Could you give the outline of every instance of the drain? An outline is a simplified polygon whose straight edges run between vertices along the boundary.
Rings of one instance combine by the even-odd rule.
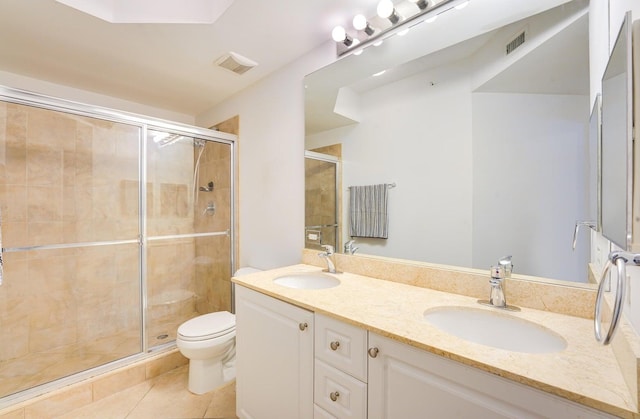
[[[161,334],[156,337],[156,339],[161,340],[167,339],[170,336],[167,334]]]

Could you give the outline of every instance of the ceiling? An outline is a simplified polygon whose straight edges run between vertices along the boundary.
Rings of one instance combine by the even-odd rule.
[[[584,0],[523,2],[508,0],[509,7],[501,0],[475,0],[461,13],[440,17],[437,23],[449,19],[444,26],[420,24],[401,39],[390,39],[381,46],[357,56],[349,56],[306,77],[305,112],[305,128],[308,135],[352,124],[359,119],[354,106],[348,107],[349,115],[336,111],[342,93],[352,93],[350,103],[357,103],[359,94],[419,73],[429,73],[434,83],[438,84],[455,75],[450,65],[468,66],[470,61],[480,60],[488,70],[477,70],[482,72],[474,82],[491,77],[474,91],[588,95],[589,83],[588,38],[588,2]],[[533,39],[516,55],[517,59],[507,60],[501,55],[495,55],[497,46],[503,55],[503,46],[523,28],[539,33],[538,40]],[[378,78],[371,75],[383,69],[388,71]]]
[[[357,12],[374,13],[377,0],[279,0],[275,2],[260,0],[235,0],[216,22],[209,24],[160,24],[110,23],[67,6],[54,0],[1,0],[0,6],[0,70],[111,96],[189,115],[198,115],[330,39],[332,28]],[[241,76],[216,66],[214,62],[230,50],[259,63],[256,67]]]

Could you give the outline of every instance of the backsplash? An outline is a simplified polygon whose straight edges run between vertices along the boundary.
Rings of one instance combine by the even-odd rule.
[[[385,280],[483,299],[489,298],[489,269],[485,272],[475,269],[463,268],[390,258],[335,254],[336,266],[339,270]],[[509,304],[585,318],[592,319],[596,293],[593,285],[574,284],[567,286],[565,282],[550,280],[540,281],[524,280],[517,277],[506,281],[506,296]],[[322,267],[327,264],[317,256],[318,251],[303,249],[302,263]]]

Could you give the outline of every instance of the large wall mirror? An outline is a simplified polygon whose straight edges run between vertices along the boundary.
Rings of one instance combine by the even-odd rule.
[[[633,109],[631,89],[632,85],[631,38],[631,13],[627,13],[618,35],[602,80],[602,195],[602,229],[603,235],[624,250],[628,250],[631,244],[632,220],[632,197],[631,180],[633,175],[632,168],[632,151]]]
[[[350,186],[395,183],[388,193],[389,234],[387,239],[356,238],[357,254],[367,254],[488,270],[501,257],[512,254],[515,274],[579,282],[588,282],[589,234],[580,231],[575,249],[571,249],[575,223],[596,219],[592,209],[597,188],[591,180],[597,160],[589,134],[590,117],[588,43],[588,4],[587,0],[524,2],[513,3],[500,0],[473,2],[459,14],[448,12],[432,24],[423,23],[411,29],[406,36],[389,38],[379,47],[368,47],[361,56],[350,55],[306,77],[306,150],[338,156],[341,172],[336,203],[340,215],[335,227],[340,251],[351,238],[346,225]],[[329,233],[306,239],[306,247],[316,247],[323,236],[334,237]],[[314,192],[307,188],[307,202]]]

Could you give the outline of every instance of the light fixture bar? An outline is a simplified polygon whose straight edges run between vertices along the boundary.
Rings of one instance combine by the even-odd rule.
[[[343,42],[337,42],[337,56],[340,57],[353,53],[357,50],[361,50],[399,32],[405,26],[408,28],[418,23],[428,15],[436,16],[449,10],[459,5],[468,3],[470,0],[443,0],[433,5],[429,3],[429,7],[424,8],[413,15],[409,16],[385,29],[378,30],[371,36],[357,44],[353,44],[347,45]]]

